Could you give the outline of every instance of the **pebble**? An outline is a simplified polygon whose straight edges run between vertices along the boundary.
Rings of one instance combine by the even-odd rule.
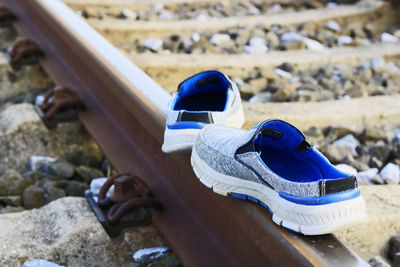
[[[351,44],[353,42],[353,38],[352,38],[349,36],[339,36],[338,41],[337,39],[337,44],[340,45],[344,45]]]
[[[250,54],[263,54],[267,52],[268,51],[268,47],[265,45],[257,45],[253,46],[251,45],[247,45],[249,46],[244,46],[244,52]]]
[[[192,32],[191,39],[193,42],[197,42],[200,41],[201,36],[200,35],[199,33],[195,32],[193,34]]]
[[[399,40],[396,36],[389,33],[384,32],[384,33],[381,34],[381,42],[386,43],[390,43],[397,42]]]
[[[98,169],[92,168],[85,166],[78,166],[80,167],[75,167],[75,171],[78,176],[84,181],[88,183],[90,183],[92,179],[100,177],[103,177],[104,175],[102,171]]]
[[[138,16],[139,15],[135,12],[127,8],[123,8],[120,13],[118,17],[120,18],[127,19],[136,20]]]
[[[390,267],[390,266],[381,256],[377,255],[378,256],[375,256],[368,261],[368,263],[369,263],[371,267]]]
[[[317,51],[321,51],[325,49],[325,46],[319,42],[315,40],[308,38],[304,38],[303,41],[306,45],[306,47],[310,50]]]
[[[34,105],[39,106],[41,106],[43,104],[44,98],[46,96],[39,94],[41,95],[38,95],[36,96],[34,101]]]
[[[46,204],[45,191],[44,189],[35,185],[29,185],[24,191],[22,195],[23,202],[24,206],[28,209],[39,208],[44,205]]]
[[[359,144],[359,141],[351,134],[349,134],[339,139],[334,142],[333,143],[334,146],[342,147],[346,147],[350,149],[353,154],[353,155],[357,155],[356,148]]]
[[[304,36],[301,35],[295,32],[289,32],[282,34],[280,39],[282,43],[287,43],[301,41],[304,39]]]
[[[0,196],[0,203],[3,204],[13,206],[21,206],[22,204],[22,200],[21,196],[17,195],[19,196]]]
[[[370,150],[370,154],[371,156],[376,158],[382,162],[385,163],[387,160],[391,152],[391,148],[390,146],[383,143],[384,144],[374,145]]]
[[[376,141],[384,139],[386,135],[384,130],[380,128],[372,126],[367,126],[362,134],[362,139],[364,142],[369,141]]]
[[[165,10],[161,12],[158,17],[159,17],[159,19],[165,20],[169,20],[173,19],[173,14],[170,12]]]
[[[323,26],[327,29],[331,30],[335,32],[340,32],[342,31],[341,27],[337,22],[333,20],[330,20]]]
[[[399,184],[400,180],[400,167],[397,165],[392,163],[388,163],[381,171],[380,174],[383,180],[388,184]]]
[[[210,43],[214,45],[219,46],[232,40],[228,34],[222,34],[216,33],[218,34],[213,34],[210,39]]]
[[[49,163],[56,161],[56,158],[44,156],[31,156],[29,159],[29,170],[34,171],[39,171],[43,169],[43,166],[46,166],[46,169]]]
[[[255,95],[248,100],[249,103],[266,103],[271,101],[272,94],[270,93],[272,92],[260,92]]]
[[[27,261],[21,266],[24,267],[62,267],[64,266],[60,265],[50,262],[46,260],[40,259],[35,259]]]
[[[159,50],[162,46],[163,44],[163,40],[154,38],[149,38],[144,41],[144,47],[145,47],[155,52]]]
[[[292,78],[292,76],[290,72],[282,70],[283,69],[275,68],[273,71],[273,73],[281,77],[287,78],[288,79]]]
[[[399,253],[400,253],[400,235],[394,235],[396,236],[392,236],[389,241],[389,249],[388,253],[390,258],[393,259],[396,254]]]
[[[343,162],[344,157],[350,154],[351,154],[351,150],[347,147],[336,146],[330,145],[326,145],[328,146],[323,147],[322,151],[325,156],[329,159],[329,161],[335,164]]]
[[[340,164],[336,165],[336,167],[337,168],[341,171],[345,173],[353,175],[357,175],[357,170],[353,167],[349,165],[345,164]]]
[[[133,258],[134,262],[146,265],[158,259],[164,258],[170,254],[170,248],[168,247],[155,247],[153,248],[147,248],[141,249],[135,252],[133,256]]]
[[[274,14],[280,12],[282,10],[282,6],[278,3],[276,3],[268,10],[268,14]]]
[[[47,203],[66,196],[66,194],[64,190],[60,188],[56,187],[57,183],[53,181],[47,179],[44,179],[40,180],[35,184],[45,190],[46,194],[45,197],[46,197],[46,201]],[[57,182],[60,183],[60,181]]]
[[[253,6],[254,7],[250,7],[248,10],[249,15],[250,14],[257,15],[261,14],[261,13],[260,9],[257,8]]]
[[[70,163],[66,161],[61,160],[57,160],[57,161],[52,162],[48,165],[47,172],[48,174],[60,177],[69,179],[73,177],[75,172],[74,169],[75,167]]]
[[[382,178],[379,174],[375,175],[371,180],[371,182],[374,184],[380,185],[384,184],[384,182]]]
[[[378,58],[374,58],[371,62],[370,61],[371,67],[376,67],[381,66],[385,64],[385,60],[383,58],[379,57],[376,57]]]
[[[102,178],[98,178],[94,179],[90,182],[90,190],[94,196],[97,196],[99,193],[102,186],[107,180],[109,178],[103,177]],[[111,195],[114,191],[114,186],[111,186],[108,192],[107,191],[107,196],[111,196]]]
[[[88,189],[88,188],[87,184],[75,181],[70,181],[65,189],[67,195],[70,196],[74,196],[83,197],[86,189]]]
[[[334,2],[327,2],[326,7],[327,8],[334,8],[338,6],[338,3]]]
[[[358,172],[356,176],[358,181],[358,182],[363,183],[369,184],[373,178],[377,175],[379,170],[376,168],[371,168],[371,169],[364,171]]]
[[[24,178],[18,171],[14,170],[7,170],[0,178],[0,196],[17,195],[21,195],[24,190],[27,186],[29,186],[30,182],[29,180]]]

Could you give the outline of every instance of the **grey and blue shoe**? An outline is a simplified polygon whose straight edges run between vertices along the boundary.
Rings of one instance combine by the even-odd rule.
[[[244,122],[244,114],[241,102],[240,94],[236,84],[230,80],[227,76],[220,72],[216,71],[205,71],[190,77],[182,82],[178,87],[177,92],[173,94],[167,110],[166,119],[166,127],[164,135],[164,143],[161,150],[166,153],[191,150],[201,129],[210,124],[219,124],[237,127],[241,127]]]
[[[302,233],[306,235],[316,235],[330,233],[354,226],[366,221],[367,217],[364,200],[360,194],[355,176],[342,172],[334,166],[317,150],[308,144],[303,134],[296,128],[288,123],[281,120],[267,120],[249,131],[224,126],[212,125],[205,127],[200,133],[192,152],[191,161],[195,173],[201,182],[215,192],[224,196],[228,195],[258,203],[268,209],[272,214],[272,218],[275,223],[296,232]]]

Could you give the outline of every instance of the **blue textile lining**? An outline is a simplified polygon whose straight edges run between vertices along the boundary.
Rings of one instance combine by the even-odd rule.
[[[177,122],[173,124],[167,124],[167,128],[170,129],[201,129],[208,125],[207,123],[197,122],[187,121],[189,122]]]
[[[323,156],[316,149],[309,147],[304,151],[297,151],[297,147],[304,141],[304,137],[302,133],[292,125],[280,120],[275,120],[265,123],[259,130],[266,128],[273,129],[284,134],[278,139],[260,135],[254,139],[254,146],[260,157],[267,168],[279,176],[287,180],[297,182],[312,182],[327,179],[336,179],[345,178],[350,175],[342,172],[335,167]]]
[[[279,196],[289,201],[297,204],[308,205],[324,205],[326,204],[335,203],[347,200],[356,198],[360,196],[360,190],[358,189],[354,189],[352,190],[348,190],[343,192],[332,194],[327,195],[319,197],[302,197],[290,195],[286,193],[282,192],[279,193]]]
[[[174,110],[203,111],[205,110],[210,111],[224,111],[227,105],[228,91],[230,84],[224,75],[217,71],[208,71],[199,73],[185,80],[179,85],[178,90],[179,91],[177,99],[174,106]]]

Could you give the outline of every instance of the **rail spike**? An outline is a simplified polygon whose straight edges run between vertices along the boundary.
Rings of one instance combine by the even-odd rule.
[[[161,203],[155,198],[153,193],[145,182],[140,178],[129,173],[121,173],[108,178],[101,188],[96,201],[94,199],[91,191],[87,190],[85,193],[86,198],[96,215],[99,221],[103,226],[107,233],[112,237],[116,236],[126,227],[147,225],[151,224],[151,215],[146,208],[162,209]],[[108,198],[107,193],[114,184],[114,191]]]
[[[10,63],[11,67],[15,70],[20,70],[23,65],[34,64],[36,64],[39,56],[44,56],[44,53],[39,45],[33,41],[28,39],[23,39],[19,41],[12,47],[12,48],[9,55],[10,57]]]
[[[81,100],[79,98],[75,91],[69,88],[57,86],[48,91],[44,97],[42,105],[35,105],[35,109],[38,114],[42,120],[49,129],[54,128],[58,123],[65,122],[69,122],[77,120],[78,116],[77,117],[78,110],[83,110],[85,107]]]

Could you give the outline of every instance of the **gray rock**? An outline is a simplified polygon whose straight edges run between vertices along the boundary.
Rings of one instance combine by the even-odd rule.
[[[345,164],[339,164],[335,166],[336,168],[345,173],[353,175],[357,175],[357,170],[353,167],[349,165]]]
[[[341,30],[342,30],[340,25],[335,21],[331,20],[327,21],[329,22],[326,22],[324,26],[325,28],[335,32],[341,32]]]
[[[339,126],[331,126],[324,128],[323,131],[324,134],[327,138],[329,142],[332,142],[349,134],[352,133],[352,130],[347,127]]]
[[[339,36],[338,41],[337,39],[337,44],[340,45],[347,45],[352,43],[353,42],[353,38],[352,38],[349,36]]]
[[[348,147],[344,147],[329,145],[325,146],[322,149],[323,154],[328,158],[331,163],[335,164],[340,163],[343,161],[344,157],[350,154],[351,154],[351,151]]]
[[[170,12],[166,10],[164,10],[159,14],[158,18],[159,16],[159,19],[165,20],[169,20],[173,19],[173,14]]]
[[[369,168],[368,164],[365,163],[360,160],[360,157],[359,160],[354,159],[354,157],[350,154],[348,155],[346,155],[343,159],[343,163],[350,165],[357,169],[359,171],[365,171],[369,169]]]
[[[74,171],[75,167],[70,163],[66,161],[61,160],[57,160],[59,161],[52,162],[48,165],[47,172],[48,174],[68,179],[73,177],[74,175]]]
[[[84,195],[85,190],[89,188],[88,187],[87,184],[82,183],[75,181],[71,181],[67,186],[65,190],[67,195],[70,196],[79,196],[83,197]]]
[[[195,32],[193,34],[192,32],[191,39],[193,42],[197,42],[200,41],[201,36],[200,35],[199,33]]]
[[[44,260],[40,259],[33,259],[35,260],[30,260],[23,263],[22,267],[62,267],[64,266],[60,265]]]
[[[123,8],[120,13],[118,17],[120,18],[127,19],[136,20],[138,16],[139,15],[135,12],[127,8]]]
[[[357,181],[361,184],[369,184],[373,181],[370,181],[377,175],[379,170],[376,168],[372,168],[366,171],[358,172],[356,178],[357,176]]]
[[[0,196],[0,203],[7,205],[14,206],[21,206],[22,204],[22,200],[21,196],[17,195],[19,196]]]
[[[384,139],[386,137],[386,133],[385,132],[382,128],[371,126],[367,126],[364,130],[361,136],[361,137],[364,142],[369,141],[376,141]]]
[[[132,260],[132,252],[144,247],[162,246],[164,243],[155,229],[151,226],[141,227],[135,227],[132,231],[121,233],[121,243],[111,240],[97,219],[87,202],[85,198],[71,197],[66,197],[55,201],[39,209],[35,209],[17,213],[0,215],[0,240],[2,240],[2,248],[0,252],[0,266],[21,266],[20,260],[43,259],[66,266],[127,266]]]
[[[377,255],[378,256],[375,256],[368,261],[368,262],[371,266],[372,267],[390,267],[390,266],[381,256]]]
[[[375,58],[371,61],[371,67],[377,67],[381,66],[385,64],[385,60],[383,58],[379,57]]]
[[[385,43],[392,42],[397,42],[399,40],[396,36],[389,33],[383,32],[381,35],[381,42]]]
[[[143,46],[155,52],[162,48],[163,44],[163,40],[155,38],[149,38],[145,40]]]
[[[295,32],[288,32],[281,35],[280,40],[283,43],[288,43],[302,41],[304,38],[305,37]]]
[[[98,169],[91,168],[86,166],[78,166],[80,167],[76,167],[75,170],[76,174],[85,182],[90,183],[91,180],[95,178],[103,177],[104,175],[102,171]]]
[[[158,259],[164,258],[170,254],[170,248],[168,247],[156,247],[152,248],[147,248],[141,249],[135,252],[133,256],[133,258],[134,262],[142,264],[148,264]]]
[[[48,165],[53,162],[57,160],[56,159],[52,157],[42,156],[31,156],[29,159],[29,169],[32,171],[40,171],[44,169],[43,165],[46,169]]]
[[[382,167],[384,163],[377,158],[375,157],[371,157],[370,161],[369,162],[369,166],[373,168],[377,168],[380,169]]]
[[[356,148],[359,144],[359,141],[351,134],[349,134],[333,142],[333,145],[339,147],[346,147],[350,149],[352,151],[353,155],[357,155]]]
[[[382,185],[384,184],[384,182],[382,178],[379,174],[377,174],[370,180],[373,184]]]
[[[275,68],[273,71],[273,73],[281,77],[283,77],[289,79],[292,77],[291,73],[278,68]]]
[[[280,42],[279,38],[275,32],[271,31],[269,31],[266,35],[266,40],[267,38],[269,47],[275,47],[279,46]]]
[[[325,49],[325,46],[316,40],[314,40],[310,38],[304,38],[302,41],[304,42],[307,48],[307,49],[315,51],[321,51]]]
[[[389,241],[389,249],[388,253],[390,258],[393,259],[397,253],[400,253],[400,235],[396,235],[392,237],[391,237]]]
[[[28,209],[39,208],[44,205],[46,204],[45,191],[45,190],[35,185],[30,185],[24,190],[23,195],[23,202],[24,206]]]
[[[392,163],[388,163],[381,171],[380,174],[383,180],[388,184],[399,184],[400,180],[400,167],[397,165]]]
[[[17,195],[18,195],[22,194],[23,190],[30,184],[30,180],[26,179],[18,172],[14,170],[9,170],[0,177],[0,196]]]
[[[222,34],[216,33],[218,34],[213,34],[210,39],[210,43],[216,46],[220,46],[227,43],[231,41],[231,39],[229,35],[227,34]]]
[[[389,156],[391,151],[391,147],[388,145],[382,144],[384,145],[376,145],[372,147],[371,146],[370,153],[371,157],[374,157],[380,161],[384,163],[386,162]]]
[[[48,203],[55,200],[66,196],[66,194],[64,190],[55,186],[58,184],[54,181],[51,181],[47,179],[44,179],[37,182],[37,185],[44,189],[46,193],[45,195],[46,201],[46,203]]]

